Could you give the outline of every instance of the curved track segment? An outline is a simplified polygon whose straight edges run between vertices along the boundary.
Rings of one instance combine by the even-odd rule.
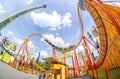
[[[36,36],[40,36],[39,37],[44,39],[44,41],[48,43],[50,46],[54,48],[58,51],[64,52],[67,51],[73,50],[75,48],[75,44],[72,49],[68,49],[70,48],[66,49],[64,49],[66,48],[62,49],[56,46],[49,41],[44,35],[36,33],[35,33],[33,34],[32,34],[26,38],[26,51],[32,62],[32,63],[40,69],[44,71],[46,70],[44,69],[37,64],[32,58],[31,52],[30,52],[29,48],[28,43],[30,40],[32,38]]]
[[[20,11],[8,16],[8,17],[5,18],[0,21],[0,30],[1,30],[7,26],[9,24],[13,22],[13,21],[21,16],[31,12],[32,11],[42,8],[46,8],[46,5],[44,4],[41,6],[39,6],[27,9],[23,10]]]
[[[30,12],[40,8],[46,8],[46,5],[43,4],[42,6],[35,7],[23,10],[22,10],[11,15],[5,18],[0,21],[0,30],[1,30],[7,26],[7,25],[11,23],[16,19],[21,16]],[[73,45],[65,48],[61,48],[56,46],[50,42],[49,43],[53,48],[60,52],[65,53],[63,52],[68,52],[75,49],[80,43],[82,39],[83,33],[83,27],[80,27],[80,36],[78,41]]]
[[[96,24],[96,28],[98,29],[100,42],[100,46],[99,57],[96,62],[96,64],[97,68],[101,68],[112,67],[119,66],[120,64],[120,37],[117,30],[115,25],[113,21],[110,18],[111,15],[112,17],[117,24],[118,24],[118,28],[120,28],[120,8],[116,6],[102,3],[101,1],[101,3],[97,2],[97,5],[96,2],[87,0],[83,0],[81,1],[83,4],[82,8],[87,9],[88,11],[91,15],[94,20],[94,21]],[[110,16],[107,15],[109,14]],[[99,7],[98,5],[99,4]],[[106,11],[108,12],[105,12]]]
[[[98,7],[92,2],[88,0],[85,0],[82,2],[83,6],[82,7],[88,10],[88,11],[92,17],[96,25],[96,29],[97,28],[100,41],[100,47],[99,56],[95,63],[96,64],[96,68],[100,67],[103,63],[107,53],[107,39],[106,26],[105,28],[106,25],[103,19],[101,14],[98,9],[100,8]]]
[[[116,67],[120,66],[120,36],[117,30],[116,29],[115,25],[113,23],[109,18],[108,16],[103,16],[104,20],[106,20],[106,24],[107,24],[106,28],[108,40],[108,49],[106,57],[104,62],[102,66],[100,67],[102,68],[109,67],[107,68]],[[118,25],[119,30],[120,28],[120,7],[112,5],[101,3],[101,7],[102,5],[109,13],[114,19],[117,23]],[[120,33],[120,30],[119,31]]]
[[[1,30],[7,26],[7,25],[11,23],[15,20],[21,16],[30,12],[36,10],[40,8],[46,8],[46,5],[42,5],[42,6],[35,7],[23,10],[22,10],[11,15],[5,18],[0,21],[0,30]],[[73,45],[65,48],[61,48],[56,46],[53,44],[46,38],[42,35],[40,34],[33,34],[28,37],[29,38],[31,38],[33,36],[39,36],[44,38],[46,42],[56,50],[63,53],[68,52],[75,49],[80,43],[82,39],[83,33],[83,27],[80,27],[80,36],[77,42]],[[31,54],[30,53],[28,54],[30,57],[31,59]],[[37,67],[38,65],[32,60]],[[29,52],[28,48],[26,48],[27,52]],[[44,70],[41,68],[40,68],[40,69]],[[79,16],[79,18],[80,18],[80,17]]]
[[[47,71],[44,69],[35,62],[32,58],[31,52],[30,52],[28,47],[28,43],[31,38],[35,36],[38,36],[45,39],[45,37],[40,34],[31,34],[30,36],[26,38],[26,51],[28,55],[28,56],[32,62],[32,64],[33,64],[43,71]]]
[[[50,46],[54,48],[58,51],[62,51],[63,52],[72,50],[76,47],[75,46],[74,44],[73,49],[68,49],[70,48],[66,49],[64,49],[66,48],[62,49],[58,47],[57,47],[48,40],[45,36],[41,34],[35,33],[36,34],[32,34],[26,38],[27,43],[26,44],[26,51],[28,54],[28,55],[32,61],[34,64],[35,65],[39,67],[39,68],[43,70],[42,68],[38,66],[36,62],[33,60],[32,60],[32,56],[30,50],[29,52],[28,43],[32,37],[39,36],[39,37],[44,39],[44,41],[46,41]]]

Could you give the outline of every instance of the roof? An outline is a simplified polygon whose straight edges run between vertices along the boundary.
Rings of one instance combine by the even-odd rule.
[[[63,63],[57,59],[53,57],[46,57],[48,58],[44,58],[42,59],[51,64],[59,64],[63,65],[68,66],[67,64]]]

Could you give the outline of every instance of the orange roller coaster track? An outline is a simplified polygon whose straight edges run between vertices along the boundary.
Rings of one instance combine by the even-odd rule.
[[[100,44],[99,56],[97,60],[95,61],[96,67],[96,68],[100,67],[103,63],[105,59],[107,53],[108,41],[106,27],[108,27],[108,25],[113,26],[119,27],[118,26],[118,25],[116,21],[114,21],[114,20],[111,16],[110,18],[111,14],[110,16],[109,13],[104,10],[106,9],[103,9],[99,3],[100,2],[96,2],[93,0],[79,0],[78,3],[77,9],[78,13],[78,15],[80,22],[81,26],[80,24],[80,36],[78,40],[74,45],[68,47],[62,48],[61,48],[57,46],[56,46],[53,44],[45,37],[41,34],[33,34],[31,35],[27,38],[25,39],[28,41],[34,36],[39,36],[43,38],[44,38],[45,41],[52,47],[56,50],[63,53],[71,51],[77,48],[83,38],[84,34],[83,32],[84,28],[83,21],[82,23],[81,10],[79,9],[83,8],[81,9],[85,8],[91,15],[96,25],[96,29],[97,28],[100,41],[100,42],[99,46]],[[12,22],[20,16],[30,12],[37,9],[41,8],[45,8],[47,6],[45,5],[36,7],[28,9],[27,9],[17,12],[16,13],[9,16],[0,21],[0,30],[1,30],[10,23]],[[28,44],[27,43],[26,51],[27,51],[29,56],[31,57],[31,56],[30,52],[28,48]],[[119,35],[119,32],[117,29],[118,33]],[[110,21],[108,20],[109,18],[110,20]],[[104,11],[102,12],[99,11]],[[97,0],[99,1],[101,0]]]

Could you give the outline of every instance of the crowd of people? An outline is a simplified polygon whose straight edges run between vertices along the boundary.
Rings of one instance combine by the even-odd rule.
[[[55,72],[47,73],[49,72],[39,71],[39,79],[57,79],[57,74]]]

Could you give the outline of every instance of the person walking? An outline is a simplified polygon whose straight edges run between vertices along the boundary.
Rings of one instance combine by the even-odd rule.
[[[57,74],[58,73],[54,72],[54,79],[57,79]]]
[[[45,73],[43,73],[42,77],[43,75],[43,79],[45,79]]]
[[[39,79],[41,79],[42,75],[42,71],[40,69],[39,74]]]

